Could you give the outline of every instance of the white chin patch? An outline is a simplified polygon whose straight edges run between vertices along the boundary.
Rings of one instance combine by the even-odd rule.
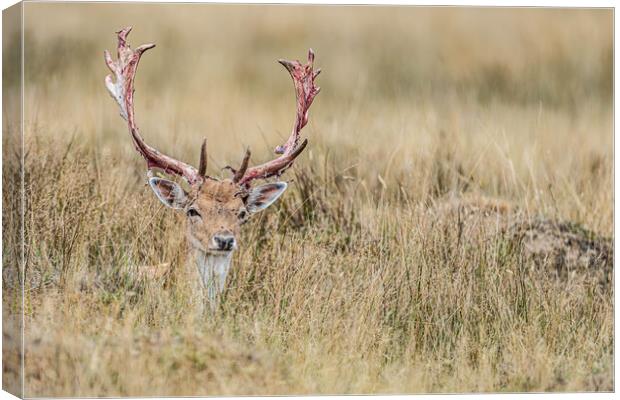
[[[214,300],[217,294],[223,291],[228,273],[230,268],[233,251],[218,251],[199,254],[197,258],[197,265],[201,281],[203,288],[207,290],[208,296],[210,300]]]
[[[214,250],[208,249],[205,253],[207,257],[213,257],[215,258],[226,257],[230,256],[233,252],[235,250]]]

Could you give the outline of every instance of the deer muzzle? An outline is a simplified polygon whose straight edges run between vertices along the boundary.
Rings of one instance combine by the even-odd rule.
[[[213,236],[211,246],[212,250],[225,252],[232,251],[236,249],[236,241],[234,236],[231,232],[227,231],[221,231],[223,232],[218,232]]]

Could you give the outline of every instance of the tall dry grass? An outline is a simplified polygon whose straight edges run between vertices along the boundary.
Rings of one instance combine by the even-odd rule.
[[[603,237],[612,237],[612,13],[608,10],[586,10],[276,6],[61,4],[29,3],[25,5],[26,226],[25,371],[27,396],[178,395],[613,390],[613,347],[612,290],[585,276],[559,280],[545,267],[522,255],[510,235],[486,227],[462,241],[457,236],[459,220],[431,212],[448,194],[499,197],[530,215],[572,222]],[[256,162],[268,159],[272,147],[285,137],[293,117],[293,96],[289,79],[274,59],[302,57],[309,46],[316,50],[322,90],[311,111],[308,149],[287,177],[294,182],[281,201],[246,226],[221,305],[215,312],[201,315],[192,306],[186,275],[183,217],[163,208],[145,185],[144,168],[101,81],[106,73],[101,51],[115,47],[113,31],[133,24],[132,44],[153,41],[159,46],[142,59],[137,84],[137,119],[149,143],[191,163],[203,136],[209,139],[211,175],[224,175],[220,167],[240,159],[244,146],[251,145]],[[18,277],[14,265],[19,237],[16,210],[19,179],[17,159],[5,156],[3,179],[4,237],[4,304],[14,308]],[[144,280],[136,273],[140,266],[172,263],[171,273],[158,281]],[[6,150],[11,127],[4,125]]]

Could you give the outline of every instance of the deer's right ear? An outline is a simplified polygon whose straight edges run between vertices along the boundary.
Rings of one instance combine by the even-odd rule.
[[[188,195],[182,187],[175,182],[160,178],[154,177],[149,179],[149,183],[152,189],[163,204],[174,209],[184,209],[188,200]]]

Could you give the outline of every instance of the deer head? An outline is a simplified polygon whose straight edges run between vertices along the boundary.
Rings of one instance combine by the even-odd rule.
[[[225,167],[233,173],[231,179],[219,179],[207,175],[206,138],[202,143],[198,169],[162,153],[147,144],[140,134],[135,120],[133,100],[135,74],[142,54],[156,45],[146,44],[133,49],[126,43],[131,26],[118,32],[117,61],[113,60],[108,50],[104,53],[106,64],[114,75],[108,75],[105,79],[106,87],[119,106],[121,117],[126,120],[136,150],[146,161],[149,184],[159,200],[168,207],[186,213],[187,240],[197,255],[198,267],[204,286],[208,289],[210,299],[223,288],[232,253],[238,247],[237,238],[241,227],[253,214],[265,209],[281,196],[288,186],[285,182],[274,182],[252,187],[252,183],[257,180],[278,177],[291,166],[296,158],[307,146],[307,138],[300,142],[300,131],[307,124],[309,107],[320,89],[313,84],[321,70],[313,71],[314,52],[310,50],[308,54],[308,63],[304,65],[298,61],[278,60],[288,71],[293,79],[297,99],[296,116],[292,132],[285,144],[275,148],[276,158],[263,164],[249,167],[250,153],[247,149],[239,168]],[[181,177],[188,183],[188,190],[174,181],[154,176],[154,170]]]

